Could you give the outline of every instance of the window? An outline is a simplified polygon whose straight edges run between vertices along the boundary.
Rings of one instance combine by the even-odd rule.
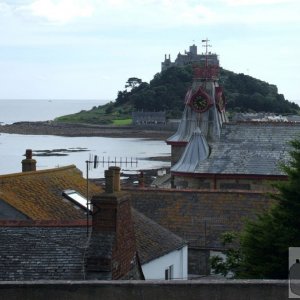
[[[165,268],[165,280],[169,280],[173,279],[173,265],[169,266],[166,270]]]
[[[79,193],[77,191],[73,190],[66,190],[62,192],[62,196],[71,201],[77,205],[84,209],[86,209],[87,205],[87,199]]]

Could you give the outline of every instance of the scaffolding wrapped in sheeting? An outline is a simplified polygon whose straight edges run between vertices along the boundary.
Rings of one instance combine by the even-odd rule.
[[[176,133],[167,139],[167,143],[171,144],[173,143],[188,142],[196,128],[200,127],[202,133],[209,143],[219,140],[222,124],[227,121],[225,110],[220,111],[217,107],[215,99],[215,88],[218,87],[218,84],[214,82],[207,82],[203,83],[203,87],[198,84],[193,87],[195,88],[189,90],[185,99],[185,103],[186,103],[182,118]],[[194,109],[191,103],[193,96],[193,90],[195,95],[199,90],[205,90],[209,95],[212,102],[210,106],[204,111],[200,112]]]
[[[202,161],[208,158],[209,154],[209,148],[208,144],[199,127],[197,127],[195,131],[194,131],[190,140],[183,153],[183,154],[177,163],[171,168],[171,172],[194,172],[196,169],[200,161]]]
[[[192,109],[189,105],[186,105],[184,110],[183,115],[176,133],[169,138],[167,139],[167,143],[172,142],[188,142],[192,134],[197,127],[197,113],[194,111]]]

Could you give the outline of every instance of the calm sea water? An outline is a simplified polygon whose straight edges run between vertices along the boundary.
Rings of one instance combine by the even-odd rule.
[[[41,121],[52,120],[57,117],[64,115],[78,112],[82,110],[88,110],[95,106],[103,105],[109,101],[103,100],[0,100],[0,122],[10,124],[14,122],[23,121]]]
[[[91,155],[96,155],[102,160],[124,160],[138,159],[138,165],[122,164],[122,170],[130,170],[137,171],[141,169],[159,168],[169,166],[169,163],[158,161],[152,161],[148,159],[150,157],[170,155],[170,148],[163,141],[129,138],[82,137],[64,137],[54,136],[32,135],[0,134],[0,174],[7,174],[21,171],[21,161],[26,149],[32,149],[35,151],[59,149],[87,148],[85,152],[62,152],[67,156],[60,156],[34,157],[37,161],[37,169],[39,170],[74,164],[86,175],[86,165],[85,161],[89,159]],[[50,102],[43,100],[0,100],[0,120],[5,123],[12,123],[18,121],[25,121],[50,120],[61,115],[77,112],[83,109],[87,109],[106,103],[97,101],[57,100]],[[89,170],[89,177],[94,178],[103,177],[104,171],[108,165],[99,164],[98,168]]]

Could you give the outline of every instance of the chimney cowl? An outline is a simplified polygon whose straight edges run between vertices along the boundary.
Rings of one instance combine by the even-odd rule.
[[[26,154],[25,152],[26,159],[32,159],[32,149],[26,149]]]

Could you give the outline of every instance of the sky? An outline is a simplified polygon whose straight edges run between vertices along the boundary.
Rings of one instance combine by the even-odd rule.
[[[201,40],[208,38],[211,46],[210,50],[218,54],[221,66],[232,71],[249,75],[277,86],[280,93],[284,94],[285,98],[300,104],[300,0],[104,0],[0,0],[0,99],[89,99],[114,100],[119,90],[124,90],[128,77],[137,77],[148,83],[160,69],[165,54],[170,54],[173,62],[179,52],[183,53],[193,44],[198,45],[198,53],[203,51]]]

